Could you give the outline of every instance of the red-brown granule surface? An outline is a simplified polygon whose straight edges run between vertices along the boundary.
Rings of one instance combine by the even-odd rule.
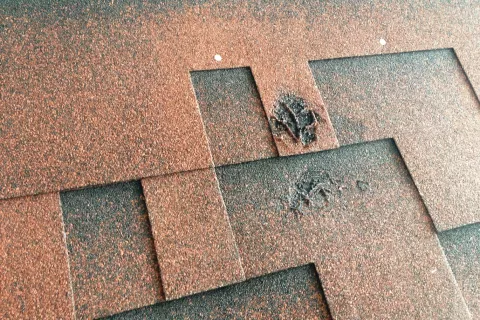
[[[44,195],[0,201],[0,318],[5,319],[75,319],[69,275],[69,269],[62,218],[58,194],[44,194]]]
[[[211,163],[206,136],[188,72],[196,70],[250,66],[268,117],[275,99],[285,91],[303,96],[321,116],[317,142],[306,148],[289,142],[288,137],[276,142],[281,155],[336,147],[336,141],[329,121],[328,110],[316,88],[306,62],[319,59],[450,47],[457,48],[466,65],[477,59],[463,50],[477,50],[480,7],[475,3],[468,6],[437,2],[426,5],[418,0],[407,3],[328,3],[320,2],[284,3],[278,6],[250,3],[234,5],[210,3],[198,7],[187,5],[175,8],[153,4],[132,5],[115,2],[101,6],[83,3],[50,8],[46,5],[27,11],[6,6],[2,14],[5,23],[0,36],[2,66],[1,73],[1,118],[0,162],[6,164],[0,174],[1,187],[0,197],[8,197],[50,191],[208,167]],[[470,67],[468,76],[478,77],[477,69]],[[213,59],[217,53],[223,58],[220,62]],[[379,43],[381,38],[386,38],[386,46]]]
[[[237,248],[219,189],[215,173],[211,168],[197,171],[187,172],[152,178],[142,180],[160,267],[166,299],[172,299],[215,288],[244,280],[245,278]]]
[[[155,303],[164,300],[152,234],[140,183],[137,181],[65,192],[60,195],[66,231],[70,262],[71,276],[77,319],[90,319],[109,315]]]
[[[387,319],[469,319],[469,312],[445,258],[427,212],[392,139],[350,146],[330,151],[285,158],[277,158],[218,168],[218,177],[247,278],[313,261],[316,265],[332,315],[336,319],[380,318]]]
[[[172,318],[322,318],[324,312],[319,282],[325,287],[325,297],[336,319],[380,318],[469,319],[478,315],[478,273],[476,269],[476,236],[469,225],[480,222],[479,174],[480,8],[479,1],[329,1],[317,0],[228,2],[221,0],[200,1],[114,0],[110,1],[3,0],[0,10],[0,200],[1,318],[73,318],[93,318],[157,303],[145,316]],[[306,263],[314,263],[320,274],[297,271]],[[167,300],[199,292],[200,294],[162,303],[164,288]],[[269,286],[270,271],[283,274]],[[441,237],[448,264],[437,241],[437,231]],[[146,190],[148,211],[143,200],[141,182]],[[290,276],[297,280],[277,285]]]

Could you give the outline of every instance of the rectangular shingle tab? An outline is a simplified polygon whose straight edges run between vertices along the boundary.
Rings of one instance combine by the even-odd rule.
[[[160,267],[165,296],[168,300],[219,287],[244,280],[244,274],[233,235],[213,169],[200,170],[150,178],[142,180]]]
[[[253,72],[274,137],[279,154],[283,156],[330,149],[338,147],[338,143],[327,110],[313,78],[307,62],[293,57],[278,59],[273,52],[269,52],[273,55],[269,63],[264,62],[252,65]],[[288,111],[285,120],[278,114],[278,109],[283,107]],[[287,124],[292,123],[293,127]]]

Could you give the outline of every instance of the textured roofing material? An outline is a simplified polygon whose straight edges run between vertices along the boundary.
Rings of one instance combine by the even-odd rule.
[[[58,194],[44,194],[44,195],[0,201],[0,318],[7,319],[30,319],[37,318],[52,319],[60,317],[64,319],[75,319],[70,281],[68,261],[62,218]]]
[[[480,228],[480,224],[475,224],[443,232],[439,234],[439,238],[444,249],[447,258],[460,288],[474,319],[480,318]]]
[[[133,319],[216,319],[306,319],[332,320],[328,309],[314,265],[307,265],[252,279],[241,283],[177,300],[167,302],[121,314],[110,318],[122,320]]]
[[[311,143],[306,146],[291,138],[288,134],[274,135],[278,151],[281,156],[304,153],[335,148],[338,144],[329,116],[308,66],[307,61],[295,59],[278,55],[267,62],[263,61],[259,64],[253,64],[252,70],[269,120],[274,114],[273,110],[276,103],[284,94],[292,94],[305,100],[308,108],[317,114],[318,124],[315,129],[316,139]],[[279,48],[269,50],[269,54],[274,54],[276,50],[283,50]]]
[[[394,137],[437,229],[443,230],[480,221],[480,169],[480,105],[453,51],[446,49],[439,50],[353,58],[316,61],[311,63],[312,71],[327,104],[338,139],[342,145],[375,140],[390,137]]]
[[[0,175],[2,183],[0,194],[3,198],[103,183],[208,167],[211,163],[207,142],[188,73],[194,70],[250,66],[257,82],[258,89],[268,116],[273,101],[284,91],[301,94],[319,111],[325,125],[317,127],[322,136],[314,150],[333,147],[335,143],[329,120],[306,63],[311,60],[359,55],[451,47],[460,49],[467,66],[476,57],[462,52],[467,48],[477,51],[480,7],[475,3],[460,5],[441,2],[426,5],[421,2],[401,3],[329,3],[309,1],[268,7],[265,3],[236,5],[210,3],[200,7],[187,5],[172,11],[153,2],[140,5],[129,3],[100,7],[85,2],[74,6],[39,6],[25,12],[11,4],[4,7],[2,15],[6,22],[0,37],[2,48],[2,88],[2,135],[0,161],[6,164]],[[277,141],[280,154],[301,153],[308,149],[290,146],[288,151]],[[452,220],[444,225],[457,226],[465,222]],[[473,76],[477,77],[478,69],[468,68]],[[218,53],[224,58],[219,62],[212,57]],[[386,45],[379,44],[379,38],[386,38]]]
[[[430,219],[397,149],[391,139],[364,144],[358,144],[334,150],[291,157],[277,158],[217,168],[218,177],[247,278],[310,262],[315,262],[334,319],[382,318],[387,319],[470,319],[469,313],[443,253]]]
[[[160,267],[165,296],[168,300],[215,288],[244,280],[245,278],[234,237],[227,217],[215,174],[211,168],[197,171],[186,172],[142,180]]]
[[[216,166],[249,161],[277,156],[278,154],[261,100],[252,74],[249,68],[237,68],[233,69],[226,69],[191,72],[192,83],[195,89],[197,99],[212,153],[213,161]]]
[[[120,313],[119,318],[328,318],[347,319],[370,318],[475,319],[478,309],[477,235],[480,180],[480,101],[480,3],[476,1],[328,1],[318,0],[229,2],[220,0],[204,1],[124,0],[120,1],[4,0],[0,12],[0,318],[92,318]]]
[[[140,183],[136,182],[129,182],[100,187],[65,192],[60,195],[66,232],[70,263],[71,278],[77,319],[90,319],[109,315],[155,303],[164,300],[152,234]]]

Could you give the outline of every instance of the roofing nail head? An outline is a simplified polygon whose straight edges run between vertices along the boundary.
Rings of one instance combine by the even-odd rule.
[[[214,56],[214,59],[218,62],[220,62],[222,59],[221,55],[217,54]]]

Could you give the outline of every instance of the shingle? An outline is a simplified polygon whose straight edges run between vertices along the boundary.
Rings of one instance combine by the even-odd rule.
[[[261,96],[264,107],[271,124],[275,120],[275,110],[280,104],[284,104],[286,100],[299,100],[303,102],[305,110],[313,113],[316,120],[312,132],[312,137],[306,144],[300,137],[296,137],[286,130],[279,131],[272,128],[276,144],[279,154],[283,156],[335,148],[338,144],[329,116],[306,61],[297,60],[280,56],[275,56],[276,51],[268,52],[271,57],[269,64],[262,60],[262,63],[254,64],[252,68],[256,83]],[[294,97],[294,99],[288,99],[288,97]]]
[[[155,303],[163,300],[162,289],[152,234],[140,183],[135,181],[61,193],[62,209],[66,228],[76,313],[77,319],[89,319],[109,315]]]
[[[295,106],[308,106],[294,112],[293,132],[275,136],[280,155],[304,153],[336,147],[330,116],[342,141],[360,141],[393,137],[379,133],[395,126],[403,131],[394,137],[439,230],[478,221],[478,138],[478,127],[471,122],[478,116],[480,3],[469,1],[320,1],[314,0],[241,2],[137,0],[116,1],[5,0],[0,10],[0,198],[20,197],[212,167],[209,146],[189,73],[198,70],[250,67],[268,119],[272,120],[273,109],[284,96],[295,97]],[[288,214],[271,234],[261,235],[246,249],[263,251],[261,258],[247,259],[246,272],[251,275],[314,261],[324,277],[337,315],[342,304],[349,315],[364,312],[382,316],[385,298],[396,302],[390,313],[416,313],[421,318],[429,318],[429,306],[442,305],[435,312],[447,314],[447,318],[461,317],[463,310],[434,243],[434,232],[419,233],[419,246],[412,249],[410,233],[424,225],[413,218],[429,219],[410,179],[403,173],[383,184],[391,193],[386,201],[360,201],[359,197],[376,191],[376,180],[364,179],[349,182],[351,189],[357,190],[342,217],[357,212],[361,216],[373,209],[376,220],[382,212],[402,211],[407,218],[396,225],[380,222],[389,231],[359,222],[359,232],[348,223],[336,224],[339,233],[319,244],[318,230],[326,230],[320,222],[288,224],[290,218],[308,220],[316,209],[307,205],[313,189],[321,210],[332,211],[330,199],[341,199],[332,190],[339,183],[321,171],[296,173],[287,179],[298,178],[281,197],[255,209],[250,198],[239,200],[248,204],[247,211],[289,207]],[[38,281],[29,276],[33,263],[23,267],[30,287],[46,289],[47,302],[40,307],[39,316],[62,318],[72,306],[49,297],[53,291],[66,289],[61,258],[52,268],[54,285],[44,285],[53,277],[49,274]],[[313,60],[435,49],[452,49],[331,61],[343,65],[331,74],[336,104],[331,106],[327,90],[317,90],[307,63]],[[44,234],[23,225],[19,232],[32,232],[15,245],[22,258],[35,249],[25,245],[34,236],[49,238],[38,243],[47,246],[35,251],[41,265],[50,255],[42,256],[48,246],[62,247],[49,237],[61,228],[56,220]],[[226,239],[227,248],[215,248],[215,253],[224,252],[235,279],[240,268],[231,232],[215,234],[217,240]],[[236,147],[232,148],[239,162],[271,156],[252,148]],[[429,127],[408,127],[421,115],[406,107],[422,103]],[[181,228],[168,230],[195,245],[205,245],[188,238],[201,230],[194,222],[191,235]],[[151,234],[147,240],[146,270],[156,269]],[[133,231],[127,228],[118,235],[112,235],[112,246],[132,240],[134,252],[139,245],[137,239],[119,239]],[[257,190],[260,195],[275,191],[277,181],[262,182],[265,191],[249,184],[242,187]],[[377,260],[368,260],[371,241],[387,252]],[[124,286],[98,283],[98,287],[112,295],[123,293]],[[407,256],[392,257],[393,250],[417,254],[411,267],[395,263],[409,261]],[[366,123],[334,113],[338,107],[373,122]],[[198,289],[220,284],[221,269],[205,281]],[[256,230],[250,218],[236,221],[238,230]],[[440,267],[427,278],[424,262],[431,258]],[[152,303],[150,292],[134,296],[138,306]],[[207,199],[223,202],[210,186],[201,192]],[[123,298],[106,306],[112,310],[129,307]],[[355,104],[339,91],[348,89],[363,103]],[[78,231],[79,238],[99,229],[95,224]],[[37,300],[38,291],[22,292],[25,301]],[[327,262],[318,253],[335,239],[339,243],[329,246]],[[27,207],[31,197],[5,201]],[[234,141],[242,145],[256,139],[251,134]],[[214,222],[226,212],[213,205]],[[127,259],[118,263],[121,272],[133,264]],[[261,215],[257,217],[263,227],[273,222]],[[393,113],[382,118],[381,108],[391,107]],[[317,111],[319,122],[311,128],[313,110]],[[194,216],[208,222],[210,211]],[[253,94],[253,82],[249,74],[247,93]],[[401,291],[391,300],[389,286]],[[17,291],[8,288],[6,296],[13,300]],[[416,296],[424,288],[432,288],[440,294],[425,290],[421,299]],[[254,129],[268,136],[263,123]],[[148,219],[142,218],[143,231],[149,230]],[[191,256],[213,253],[203,248]],[[194,213],[200,203],[187,203]],[[383,68],[372,68],[364,78],[365,69],[378,64]],[[134,282],[142,277],[125,278],[121,281]],[[259,111],[259,98],[250,106]],[[472,304],[469,291],[464,289],[468,303]],[[385,94],[379,100],[376,94],[383,89]],[[360,62],[352,71],[350,61]],[[457,272],[459,283],[467,281]],[[21,264],[7,254],[15,266]],[[199,264],[208,265],[208,256]],[[350,158],[345,168],[357,160]],[[451,315],[445,309],[452,303]],[[409,282],[418,273],[417,282]],[[167,253],[174,257],[176,248]],[[97,250],[96,243],[87,249]],[[432,134],[434,139],[421,139]],[[268,249],[264,244],[277,244]]]
[[[211,165],[207,142],[188,74],[192,70],[251,66],[267,113],[283,89],[304,97],[314,108],[324,108],[306,65],[307,60],[443,47],[466,47],[462,56],[467,65],[475,65],[475,55],[469,55],[471,43],[476,43],[479,7],[476,3],[467,5],[441,1],[425,4],[421,1],[402,3],[298,1],[269,6],[265,3],[211,4],[201,8],[182,5],[164,6],[152,1],[71,4],[65,1],[16,4],[11,1],[1,11],[4,22],[0,33],[1,53],[2,97],[0,125],[0,163],[6,164],[0,174],[0,198],[6,198],[141,178],[171,172],[204,168]],[[333,134],[327,117],[324,113],[325,127],[322,149],[332,147]],[[316,150],[299,146],[283,154]],[[219,63],[212,57],[219,53],[224,59]],[[378,44],[381,37],[386,38],[387,46]],[[475,68],[467,70],[477,78]]]
[[[266,275],[240,283],[215,290],[137,310],[115,316],[109,319],[223,319],[312,319],[327,320],[331,319],[314,266],[308,265]]]
[[[211,158],[206,137],[187,70],[174,63],[179,69],[174,71],[164,63],[153,37],[126,12],[123,20],[97,19],[67,19],[55,26],[40,18],[31,20],[31,24],[23,24],[22,20],[11,19],[11,29],[0,33],[1,53],[1,68],[0,139],[0,161],[3,165],[0,175],[0,198],[62,190],[129,180],[172,172],[211,167]]]
[[[237,248],[219,189],[218,182],[212,169],[185,172],[142,180],[160,267],[163,286],[167,300],[173,299],[231,284],[245,279]]]
[[[277,152],[264,110],[253,77],[249,68],[237,68],[231,69],[196,71],[191,73],[191,77],[212,153],[214,164],[218,166],[277,156]]]
[[[480,221],[480,212],[478,208],[480,204],[480,153],[478,149],[480,145],[480,106],[453,51],[447,49],[440,50],[318,61],[312,62],[311,67],[320,90],[329,108],[329,113],[341,145],[394,137],[438,230],[443,230]]]
[[[349,146],[334,150],[291,157],[276,158],[217,168],[218,177],[247,278],[314,261],[317,267],[333,317],[337,319],[379,318],[384,319],[469,319],[468,310],[442,252],[430,219],[396,147],[391,139]]]
[[[47,194],[39,196],[27,197],[0,201],[0,319],[59,319],[75,319],[69,274],[69,269],[63,224],[58,194]]]

